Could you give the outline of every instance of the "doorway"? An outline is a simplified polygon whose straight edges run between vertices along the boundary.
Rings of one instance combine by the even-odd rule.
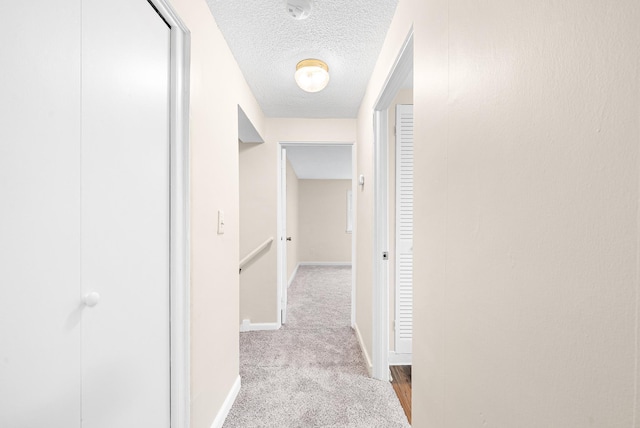
[[[395,209],[402,206],[395,203],[403,190],[389,185],[390,169],[395,173],[397,162],[390,163],[390,159],[396,159],[395,152],[389,150],[398,136],[399,124],[390,125],[395,117],[395,105],[404,103],[400,100],[402,89],[408,90],[412,94],[413,74],[413,29],[406,40],[375,104],[374,113],[374,276],[373,295],[374,304],[373,327],[373,378],[388,381],[390,376],[389,364],[411,364],[410,357],[405,351],[410,348],[410,333],[412,321],[411,308],[412,304],[411,281],[412,270],[411,243],[398,243],[396,238],[400,237],[404,232],[395,228],[399,221],[409,220],[412,216],[411,203],[406,207],[409,215],[402,218],[403,214]],[[395,305],[390,305],[391,283],[393,286]],[[395,292],[406,278],[403,294]],[[402,303],[408,311],[401,314],[398,303]],[[398,251],[404,244],[407,248],[401,258]],[[400,333],[404,335],[404,343],[398,348]],[[403,273],[401,263],[391,265],[391,261],[398,261],[405,264]],[[390,347],[390,337],[393,333],[393,347]],[[404,278],[399,278],[398,274],[404,274]],[[390,193],[393,198],[390,204]],[[390,322],[392,312],[394,316]],[[407,299],[402,302],[401,298]]]
[[[352,265],[351,284],[351,326],[355,321],[355,270],[353,266],[355,262],[355,232],[353,207],[355,159],[353,143],[325,142],[281,142],[279,147],[278,166],[278,287],[279,314],[282,324],[286,323],[287,291],[299,265],[330,264],[336,265],[347,264]],[[303,195],[301,209],[319,226],[314,229],[323,229],[321,218],[333,219],[330,228],[331,232],[322,237],[313,233],[314,227],[304,222],[298,226],[297,215],[292,216],[292,203],[290,195],[295,186],[295,193]],[[310,207],[313,200],[312,194],[324,195],[325,206]],[[312,241],[317,244],[317,251],[310,251],[307,243]],[[292,252],[300,254],[301,258],[292,256]],[[334,210],[340,206],[338,215]],[[325,216],[322,215],[323,210],[328,210]]]

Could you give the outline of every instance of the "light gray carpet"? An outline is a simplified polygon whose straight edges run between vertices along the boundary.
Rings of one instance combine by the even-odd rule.
[[[242,388],[224,424],[224,428],[285,427],[307,428],[316,427],[382,428],[409,427],[406,417],[389,382],[375,380],[368,377],[366,367],[355,334],[350,325],[351,268],[331,266],[301,266],[289,290],[288,323],[279,330],[240,333],[240,369]]]

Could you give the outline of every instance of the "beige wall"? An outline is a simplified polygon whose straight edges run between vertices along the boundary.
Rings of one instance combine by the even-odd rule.
[[[351,180],[333,180],[305,179],[299,181],[299,242],[298,246],[300,262],[332,262],[351,263],[351,233],[346,233],[347,201],[347,191],[351,189]]]
[[[356,177],[363,175],[365,180],[364,185],[358,185],[354,194],[355,212],[356,249],[354,254],[356,284],[355,299],[356,313],[354,326],[361,344],[368,368],[371,373],[373,306],[372,286],[373,282],[373,185],[374,181],[373,172],[373,122],[369,120],[367,129],[367,116],[373,114],[368,110],[364,114],[362,107],[358,118],[356,156],[357,160],[356,169]]]
[[[286,215],[287,225],[287,236],[293,239],[287,242],[287,275],[288,281],[291,281],[292,277],[299,262],[299,243],[300,239],[299,226],[299,181],[297,176],[289,161],[287,161],[286,177],[287,205],[287,211]]]
[[[265,305],[264,302],[277,302],[277,273],[275,268],[277,261],[277,237],[275,231],[269,227],[275,220],[273,201],[275,191],[263,177],[272,175],[277,169],[276,163],[277,159],[266,144],[251,144],[239,143],[240,185],[240,258],[244,257],[270,238],[274,238],[274,242],[255,256],[243,269],[240,275],[240,302],[239,323],[246,319],[254,323],[276,322],[276,308],[272,305]]]
[[[355,141],[356,133],[356,119],[315,119],[293,118],[267,118],[265,123],[269,139],[272,143],[285,142],[305,142],[310,143],[342,142],[351,143]]]
[[[210,428],[239,373],[238,315],[239,207],[237,107],[239,103],[260,132],[265,128],[262,114],[211,15],[204,0],[171,0],[172,4],[191,32],[190,148],[191,178],[191,428]],[[217,235],[217,209],[225,210],[226,234]]]
[[[390,331],[389,342],[389,350],[395,351],[395,333],[394,329],[395,309],[396,256],[395,251],[396,243],[395,239],[396,235],[396,202],[395,198],[396,192],[396,179],[395,175],[396,167],[396,134],[395,130],[396,122],[396,105],[403,104],[413,104],[413,89],[401,89],[391,104],[388,111],[388,123],[389,127],[388,144],[388,217],[389,223],[388,234],[390,251],[389,252],[389,305],[390,309],[389,314]]]
[[[401,0],[360,112],[358,124],[358,169],[366,175],[371,175],[371,109],[390,67],[412,23],[415,29],[415,200],[414,343],[413,396],[413,426],[441,428],[496,426],[541,427],[635,427],[640,413],[638,359],[638,195],[640,120],[638,69],[640,49],[640,5],[636,0],[543,2]],[[366,234],[358,234],[358,322],[363,333],[369,305],[371,243]],[[360,230],[370,225],[371,195],[366,186],[358,205]]]

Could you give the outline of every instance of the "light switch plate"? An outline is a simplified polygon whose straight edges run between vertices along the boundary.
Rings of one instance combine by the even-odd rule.
[[[218,228],[217,233],[220,234],[224,234],[224,213],[222,210],[218,210]]]

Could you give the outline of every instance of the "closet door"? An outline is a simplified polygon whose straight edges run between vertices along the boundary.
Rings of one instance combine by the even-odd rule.
[[[80,1],[57,2],[33,0],[3,2],[2,77],[0,81],[0,224],[0,427],[22,428],[45,427],[79,428],[80,424],[80,245],[80,125]]]
[[[413,175],[413,105],[397,105],[396,110],[396,299],[396,320],[395,325],[396,353],[412,353],[413,287],[413,190],[414,186]]]
[[[170,158],[169,119],[170,29],[146,0],[83,0],[82,23],[82,276],[83,292],[95,306],[86,308],[83,314],[82,335],[82,428],[168,427],[170,423],[170,345],[169,305],[170,301]]]

